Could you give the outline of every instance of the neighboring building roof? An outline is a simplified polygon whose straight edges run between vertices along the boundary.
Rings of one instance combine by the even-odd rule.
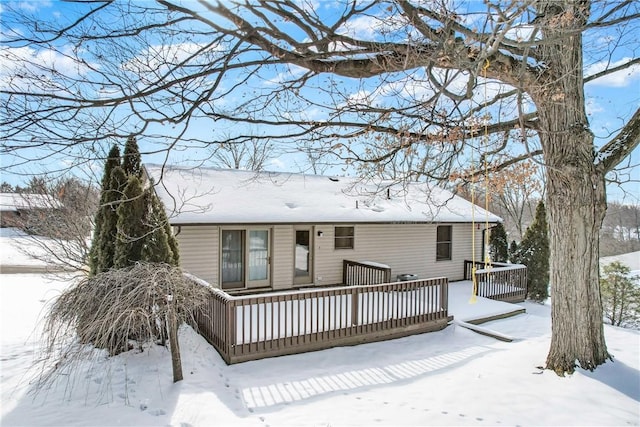
[[[385,183],[389,187],[363,183],[354,178],[296,174],[283,172],[258,172],[227,169],[165,166],[146,164],[146,172],[156,182],[155,190],[165,205],[171,224],[178,224],[323,223],[422,222],[471,222],[473,204],[440,188],[419,183],[399,184]],[[498,222],[502,219],[476,206],[474,210],[475,220],[479,222]]]
[[[50,199],[52,198],[45,194],[17,193],[0,193],[0,211],[11,211],[35,209],[47,209],[53,207],[57,207],[61,205],[59,201]]]

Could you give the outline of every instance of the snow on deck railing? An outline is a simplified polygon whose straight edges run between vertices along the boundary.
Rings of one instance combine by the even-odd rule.
[[[487,269],[478,269],[477,268],[476,273],[484,273],[492,271],[496,272],[499,271],[517,270],[526,269],[526,266],[522,264],[516,264],[496,263],[491,264],[494,265],[504,265],[500,267],[491,267]]]
[[[475,279],[478,286],[477,295],[483,297],[498,300],[511,302],[522,301],[526,298],[527,282],[527,269],[525,265],[492,262],[490,268],[484,268],[484,263],[466,260],[464,267],[465,280],[472,280],[473,265],[480,268],[475,271]]]
[[[230,296],[220,290],[211,293],[209,300],[196,315],[198,330],[220,353],[227,363],[233,363],[280,355],[298,353],[345,345],[374,341],[442,329],[448,324],[448,282],[446,278],[420,280],[372,285],[359,285],[255,295]]]

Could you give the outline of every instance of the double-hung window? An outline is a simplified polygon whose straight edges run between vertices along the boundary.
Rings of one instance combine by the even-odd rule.
[[[452,225],[441,225],[437,227],[436,257],[436,261],[452,260]]]
[[[335,238],[334,245],[335,249],[354,249],[354,237],[355,239],[354,231],[354,227],[352,226],[347,227],[343,226],[335,226]]]

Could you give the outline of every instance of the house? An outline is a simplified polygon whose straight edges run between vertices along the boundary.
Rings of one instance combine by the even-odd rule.
[[[343,260],[363,261],[369,265],[389,266],[392,279],[446,277],[451,281],[462,280],[465,274],[465,260],[482,259],[484,230],[497,222],[500,218],[441,188],[423,183],[365,183],[353,178],[320,176],[278,172],[257,172],[199,167],[195,168],[146,164],[146,173],[156,184],[154,189],[163,202],[179,243],[182,269],[228,292],[237,294],[343,284]]]
[[[48,210],[60,207],[60,202],[45,194],[15,193],[0,193],[0,227],[4,228],[7,227],[24,228],[27,223],[30,215],[41,214]]]

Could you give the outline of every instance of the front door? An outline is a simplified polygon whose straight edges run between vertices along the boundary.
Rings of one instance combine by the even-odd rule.
[[[310,227],[295,228],[294,262],[294,284],[299,285],[309,284],[313,283],[313,228]]]
[[[270,229],[223,229],[221,233],[221,281],[223,289],[237,289],[249,287],[265,287],[270,285]]]

